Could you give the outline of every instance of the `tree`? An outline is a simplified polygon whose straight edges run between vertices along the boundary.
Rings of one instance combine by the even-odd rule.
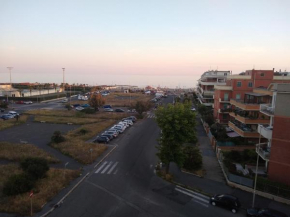
[[[170,162],[175,162],[178,166],[183,167],[184,157],[182,145],[187,142],[194,143],[197,141],[195,128],[196,122],[195,113],[191,111],[191,103],[180,104],[182,103],[177,103],[174,105],[169,104],[167,107],[159,107],[156,112],[156,119],[158,124],[162,131],[162,137],[159,142],[160,142],[160,146],[158,147],[158,151],[157,155],[160,159],[166,166],[166,173],[170,172],[169,171],[169,166]]]
[[[136,110],[140,117],[142,117],[143,112],[147,111],[150,107],[150,103],[148,102],[141,101],[137,101],[134,107],[135,107]]]
[[[15,195],[27,192],[31,190],[33,188],[34,184],[34,180],[30,178],[28,174],[22,173],[23,174],[18,174],[10,176],[6,182],[4,183],[3,190],[3,194],[8,196]]]
[[[188,170],[193,171],[201,169],[202,165],[202,156],[198,148],[198,147],[190,145],[186,145],[183,149],[184,158],[184,162],[183,167],[184,168]]]
[[[105,104],[105,100],[102,96],[101,94],[92,94],[89,99],[89,105],[95,109],[95,111],[97,111],[99,106],[101,106]]]

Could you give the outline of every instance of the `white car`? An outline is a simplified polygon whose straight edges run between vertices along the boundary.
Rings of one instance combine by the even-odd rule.
[[[64,99],[60,102],[64,102],[64,103],[69,101],[67,100],[69,99]]]
[[[30,101],[24,101],[24,104],[32,104],[34,102]]]
[[[20,114],[14,111],[9,111],[8,114],[14,116],[12,117],[16,117],[18,115],[19,117]]]
[[[111,108],[104,108],[104,111],[107,112],[112,112],[115,111]]]
[[[75,108],[77,111],[81,111],[85,109],[84,107],[80,106],[79,106]]]
[[[134,123],[130,120],[123,120],[123,122],[125,122],[129,124],[131,127],[133,124]]]

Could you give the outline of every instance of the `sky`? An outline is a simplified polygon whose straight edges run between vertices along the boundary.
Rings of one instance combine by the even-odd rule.
[[[9,81],[8,65],[12,67],[12,82],[62,82],[62,68],[66,68],[65,73],[65,81],[69,83],[104,84],[128,84],[142,86],[149,85],[175,87],[194,87],[201,74],[208,70],[231,70],[234,74],[251,69],[273,69],[290,71],[290,0],[204,0],[200,1],[194,0],[77,0],[0,0],[0,83]]]

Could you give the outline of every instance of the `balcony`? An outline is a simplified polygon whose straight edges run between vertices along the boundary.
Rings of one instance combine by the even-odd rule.
[[[233,122],[229,121],[228,124],[229,127],[231,128],[237,133],[241,136],[243,137],[250,138],[259,138],[259,133],[257,131],[253,131],[252,129],[245,127],[240,126],[242,125],[237,125],[236,123],[236,126]]]
[[[269,140],[273,139],[272,138],[273,127],[268,125],[259,125],[258,127],[258,131],[261,135]]]
[[[214,90],[204,90],[203,95],[211,96],[211,98],[214,94]]]
[[[219,98],[219,102],[222,103],[229,103],[230,102],[229,98]]]
[[[261,104],[260,107],[260,112],[269,116],[273,116],[274,114],[274,110],[276,109],[269,104]]]
[[[240,108],[244,110],[253,111],[259,111],[260,109],[260,104],[254,104],[244,103],[244,102],[240,100],[230,99],[230,104],[235,105],[235,106]]]
[[[233,113],[235,112],[230,112],[229,115],[242,123],[247,124],[268,124],[270,123],[270,119],[253,118],[247,117],[242,116],[238,114]]]
[[[232,110],[230,109],[225,108],[227,109],[223,108],[222,108],[217,110],[219,111],[217,112],[222,113],[228,113]]]
[[[257,144],[256,147],[256,152],[263,160],[268,161],[269,161],[271,148],[267,146],[267,143],[259,143],[261,144]]]

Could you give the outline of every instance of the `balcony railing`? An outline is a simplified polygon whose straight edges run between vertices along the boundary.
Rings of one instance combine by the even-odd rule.
[[[219,102],[229,102],[231,100],[228,98],[219,98]]]
[[[221,113],[228,113],[232,111],[232,109],[228,108],[222,108],[218,110],[220,114]]]
[[[255,131],[248,127],[244,126],[241,124],[236,124],[230,121],[228,123],[229,127],[230,127],[237,133],[241,136],[243,137],[252,138],[257,138],[259,137],[259,133],[256,131]]]
[[[262,119],[261,118],[257,118],[250,116],[244,116],[238,113],[232,112],[228,113],[237,120],[245,124],[268,124],[270,123],[270,119],[266,118]]]
[[[269,140],[273,138],[272,137],[273,127],[268,125],[259,125],[258,127],[258,131],[261,135]]]
[[[261,144],[257,144],[256,147],[256,153],[259,154],[259,155],[263,160],[268,161],[269,161],[271,148],[267,146],[267,143],[259,143]]]
[[[250,110],[259,111],[260,109],[260,104],[254,104],[244,103],[244,102],[240,100],[230,99],[230,104],[235,105],[235,106],[240,108],[244,110]]]
[[[260,111],[265,114],[269,116],[273,116],[274,114],[274,110],[276,109],[269,104],[261,104],[260,107]]]

